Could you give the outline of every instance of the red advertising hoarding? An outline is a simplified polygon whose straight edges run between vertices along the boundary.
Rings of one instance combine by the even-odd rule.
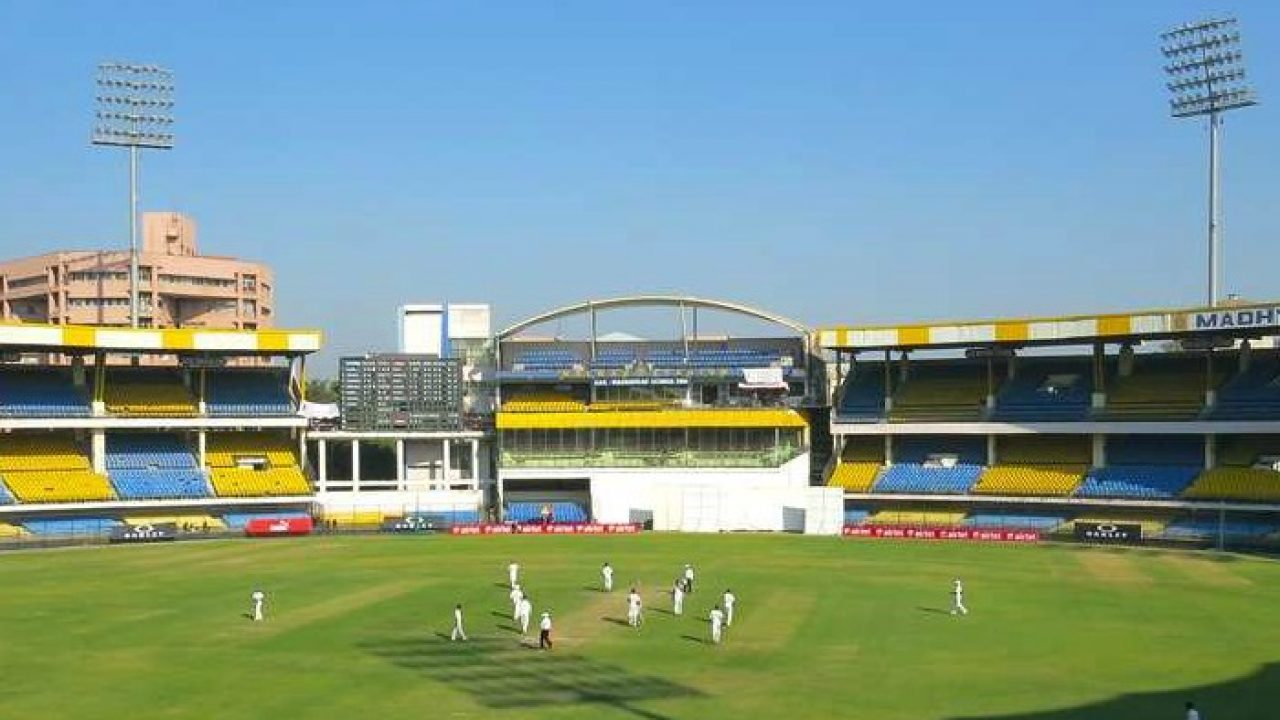
[[[1032,530],[1012,530],[946,527],[913,527],[870,525],[848,525],[843,528],[843,536],[850,537],[926,540],[957,540],[1003,542],[1036,542],[1042,539],[1040,532]]]
[[[511,524],[490,524],[456,525],[450,528],[450,533],[454,535],[586,535],[635,534],[640,532],[641,525],[632,523],[554,523],[521,525]]]
[[[313,525],[311,518],[307,517],[296,517],[292,518],[258,518],[249,520],[245,527],[246,535],[255,537],[297,535],[306,535],[312,533]]]

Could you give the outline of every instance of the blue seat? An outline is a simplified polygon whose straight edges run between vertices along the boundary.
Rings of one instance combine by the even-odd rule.
[[[1045,362],[1025,361],[1011,378],[1002,385],[996,397],[993,419],[1005,421],[1067,421],[1084,419],[1091,407],[1092,375],[1088,360],[1077,362]],[[1072,382],[1058,382],[1069,378]]]
[[[1091,469],[1075,493],[1079,497],[1145,498],[1155,499],[1176,497],[1186,489],[1203,470],[1198,466],[1166,466],[1134,465],[1130,466],[1115,466]]]
[[[480,522],[480,512],[476,510],[448,510],[444,511],[427,511],[412,513],[407,516],[427,522],[436,527],[448,527],[454,525],[475,524]]]
[[[0,416],[11,417],[89,417],[90,407],[86,396],[74,386],[70,374],[61,370],[24,370],[0,372]]]
[[[1236,521],[1229,520],[1220,524],[1217,520],[1205,519],[1178,519],[1167,525],[1164,531],[1164,537],[1179,539],[1207,539],[1216,538],[1220,532],[1225,536],[1239,539],[1246,538],[1262,538],[1280,532],[1280,524],[1273,522],[1240,520]]]
[[[1020,513],[1006,513],[984,512],[971,514],[962,521],[965,526],[983,529],[1026,529],[1047,532],[1053,530],[1067,521],[1065,517],[1054,515],[1040,515]]]
[[[114,528],[120,525],[119,521],[106,518],[89,518],[76,517],[72,518],[46,518],[30,519],[22,521],[22,525],[33,534],[48,535],[99,535],[108,533]]]
[[[283,510],[285,511],[224,513],[221,517],[229,529],[243,529],[251,520],[260,519],[280,520],[285,519],[295,519],[310,518],[309,512],[294,510]]]
[[[587,511],[580,505],[576,503],[561,501],[551,502],[511,502],[506,505],[506,520],[520,523],[538,521],[542,520],[542,509],[550,505],[553,522],[586,522],[589,518]]]
[[[940,467],[908,462],[894,464],[883,470],[872,490],[876,493],[907,494],[967,494],[982,474],[983,466],[974,464],[958,463],[952,467]]]
[[[1209,414],[1212,419],[1231,420],[1270,419],[1280,417],[1280,361],[1273,357],[1255,357],[1247,370],[1239,373],[1227,381],[1218,391],[1216,404]]]

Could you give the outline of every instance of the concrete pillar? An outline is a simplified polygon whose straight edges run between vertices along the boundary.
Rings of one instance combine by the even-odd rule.
[[[300,429],[296,431],[298,434],[298,454],[300,466],[304,468],[308,467],[309,454],[307,445],[305,439],[305,433]]]
[[[471,442],[471,477],[476,487],[478,487],[480,482],[479,451],[479,440],[474,438]]]
[[[1216,436],[1212,434],[1206,434],[1204,438],[1205,442],[1204,448],[1205,470],[1212,469],[1217,466],[1216,455]]]
[[[997,464],[998,460],[997,445],[998,445],[997,436],[993,434],[987,434],[987,451],[986,464],[989,466],[993,466]]]
[[[1106,436],[1102,434],[1094,434],[1092,437],[1092,467],[1097,468],[1105,467],[1106,463]]]
[[[451,440],[445,438],[442,442],[442,480],[447,485],[451,478]]]
[[[402,491],[405,490],[406,469],[405,456],[405,442],[403,438],[395,440],[396,456],[396,471],[397,489]]]
[[[884,452],[885,464],[886,466],[894,464],[893,448],[893,436],[887,434],[883,436],[884,444]]]
[[[207,467],[207,431],[202,429],[197,432],[197,449],[198,461],[201,468]]]
[[[105,449],[105,429],[98,428],[91,431],[91,461],[94,472],[102,474],[106,474]]]
[[[317,442],[318,466],[318,477],[319,489],[322,493],[327,491],[328,474],[327,469],[328,454],[327,449],[327,440],[320,438]]]
[[[352,487],[352,492],[359,492],[361,475],[360,472],[360,440],[352,440],[351,449]]]

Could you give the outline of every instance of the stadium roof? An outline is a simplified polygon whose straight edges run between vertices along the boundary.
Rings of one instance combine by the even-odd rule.
[[[659,429],[706,428],[803,428],[808,426],[801,414],[791,409],[682,409],[674,410],[543,412],[498,412],[496,419],[497,430],[550,429],[650,428]]]
[[[634,307],[655,307],[704,308],[724,311],[752,317],[783,326],[801,335],[807,336],[810,332],[809,327],[786,317],[738,303],[688,296],[664,295],[635,295],[599,300],[591,300],[565,306],[528,318],[501,331],[497,336],[500,340],[509,338],[528,328],[566,316],[612,309]]]
[[[1204,336],[1246,337],[1280,335],[1280,302],[1232,305],[1228,306],[1136,311],[1126,313],[928,323],[891,326],[839,326],[817,330],[818,346],[831,350],[917,349],[970,347],[988,345],[1024,346],[1028,345],[1079,344]]]
[[[323,335],[316,330],[270,330],[248,331],[204,329],[166,329],[47,325],[43,324],[0,324],[0,351],[53,351],[158,352],[178,353],[189,352],[264,354],[303,354],[319,351]]]

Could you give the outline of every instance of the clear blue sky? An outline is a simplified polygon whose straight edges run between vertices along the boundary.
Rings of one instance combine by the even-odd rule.
[[[1090,311],[1200,302],[1204,293],[1204,123],[1168,118],[1157,33],[1171,25],[1225,10],[1195,2],[745,2],[157,3],[0,2],[0,131],[5,141],[0,187],[0,246],[5,256],[126,243],[124,156],[88,145],[94,65],[109,58],[160,63],[175,69],[179,84],[179,147],[144,159],[143,208],[181,210],[198,218],[204,251],[264,260],[277,269],[280,324],[324,328],[333,354],[392,347],[396,304],[439,300],[491,302],[501,323],[572,300],[642,291],[676,291],[748,302],[816,324]],[[1263,105],[1228,116],[1225,147],[1226,289],[1253,297],[1280,297],[1280,2],[1245,2],[1229,8],[1242,19],[1248,62]]]

